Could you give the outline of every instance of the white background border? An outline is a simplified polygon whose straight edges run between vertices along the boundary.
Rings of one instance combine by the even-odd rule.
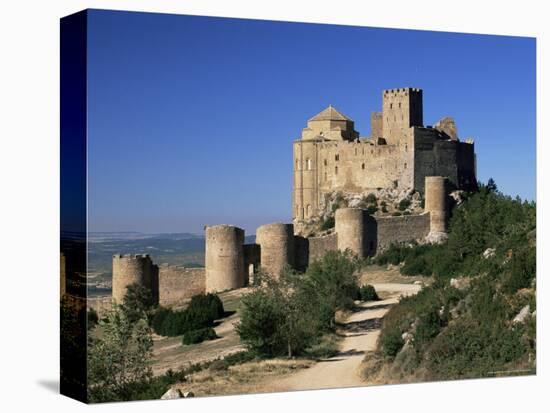
[[[548,70],[548,12],[543,1],[442,1],[398,0],[369,2],[341,0],[323,1],[273,1],[97,0],[13,1],[2,1],[0,16],[0,180],[1,184],[0,223],[2,268],[0,288],[1,321],[0,352],[0,406],[3,411],[32,411],[36,409],[61,412],[82,412],[86,406],[57,394],[58,371],[58,322],[59,134],[59,18],[85,8],[97,8],[295,21],[529,36],[537,38],[537,93],[538,147],[537,166],[538,240],[538,373],[536,377],[510,378],[288,393],[190,399],[172,402],[139,402],[94,406],[95,411],[129,411],[259,411],[265,412],[298,411],[336,412],[345,408],[361,411],[451,412],[478,411],[518,412],[547,411],[549,382],[546,313],[548,297],[544,275],[548,274],[548,260],[543,257],[544,247],[548,247],[548,227],[542,213],[547,205],[548,195],[542,188],[548,175],[548,146],[545,142],[543,110],[547,109],[548,83],[541,75]]]

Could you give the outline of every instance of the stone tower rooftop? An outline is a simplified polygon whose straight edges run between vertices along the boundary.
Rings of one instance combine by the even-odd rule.
[[[353,120],[344,115],[331,105],[313,117],[308,120],[310,121],[351,121]]]

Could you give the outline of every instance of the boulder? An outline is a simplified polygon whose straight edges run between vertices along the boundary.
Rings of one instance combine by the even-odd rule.
[[[530,306],[526,304],[514,318],[513,321],[513,323],[523,323],[527,317],[528,316],[530,315]]]
[[[496,252],[495,248],[487,248],[483,253],[482,255],[484,259],[494,258]]]
[[[432,231],[425,237],[425,242],[431,244],[440,244],[447,240],[448,238],[448,234],[443,232],[440,232]]]
[[[169,390],[164,393],[161,397],[162,400],[167,400],[183,398],[184,396],[184,394],[178,389],[174,388],[170,388]]]

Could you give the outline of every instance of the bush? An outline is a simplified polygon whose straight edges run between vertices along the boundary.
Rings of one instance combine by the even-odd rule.
[[[421,256],[413,257],[406,260],[403,266],[400,271],[404,275],[411,275],[409,276],[421,275],[428,276],[432,274],[432,270],[427,261],[425,257]]]
[[[404,211],[410,207],[411,203],[412,202],[408,199],[402,199],[399,203],[398,208],[400,211]]]
[[[401,216],[402,214],[401,212],[397,211],[394,212],[390,215],[395,216]]]
[[[328,217],[322,221],[320,229],[323,231],[333,228],[334,228],[335,224],[335,220],[334,216],[329,216],[331,217]]]
[[[365,198],[365,202],[376,205],[377,203],[377,199],[375,194],[371,193],[369,193]]]
[[[87,328],[90,329],[94,328],[98,323],[99,322],[99,318],[97,313],[95,309],[91,308],[87,311]]]
[[[511,268],[506,276],[503,287],[505,292],[509,294],[513,294],[520,289],[529,287],[536,274],[536,253],[535,248],[524,248],[512,254],[511,264]]]
[[[371,285],[367,284],[367,285],[362,286],[359,291],[359,295],[361,300],[364,301],[375,301],[379,300],[379,298],[374,287]]]
[[[222,318],[225,314],[223,304],[220,298],[215,294],[210,293],[206,294],[201,294],[193,296],[187,309],[186,310],[191,313],[196,314],[201,314],[206,315],[209,319],[214,320]]]
[[[526,352],[526,345],[521,341],[522,328],[517,326],[507,327],[500,323],[490,324],[481,324],[467,318],[451,325],[435,338],[428,351],[429,356],[427,366],[435,379],[455,378],[453,379],[489,376],[504,368],[506,364],[521,357]]]
[[[169,309],[159,307],[152,318],[151,325],[153,329],[157,334],[165,336],[176,336],[181,335],[187,332],[213,326],[215,320],[222,318],[225,314],[222,302],[216,294],[202,294],[192,297],[188,307],[184,310],[176,311]]]
[[[382,351],[384,355],[392,358],[396,356],[399,351],[400,351],[404,344],[401,331],[395,328],[380,336],[380,344]]]
[[[366,209],[367,214],[372,215],[374,215],[378,210],[377,206],[373,205],[368,205]]]
[[[441,321],[439,315],[439,311],[437,308],[433,308],[426,313],[420,315],[414,336],[414,343],[415,347],[420,348],[427,343],[440,332],[441,326]]]
[[[186,345],[199,343],[208,340],[212,340],[218,338],[218,337],[215,331],[212,327],[206,327],[196,330],[187,331],[183,335],[182,340],[182,344]]]

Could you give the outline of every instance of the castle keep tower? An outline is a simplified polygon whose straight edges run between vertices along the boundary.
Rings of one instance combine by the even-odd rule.
[[[206,276],[206,292],[217,292],[244,287],[245,282],[245,277],[243,247],[244,239],[244,230],[240,228],[230,225],[207,226],[206,231],[205,262]]]
[[[149,254],[137,255],[122,255],[118,254],[113,256],[112,275],[112,297],[114,301],[120,304],[123,300],[128,286],[132,284],[139,284],[146,288],[151,289],[151,277],[153,265]]]
[[[294,246],[294,228],[292,224],[275,223],[261,226],[257,229],[256,238],[256,243],[260,245],[261,263],[261,267],[273,276],[278,277],[286,265],[294,267],[294,257],[295,253]]]
[[[415,88],[402,88],[400,89],[391,89],[383,91],[382,115],[382,134],[388,145],[395,145],[403,141],[409,135],[408,130],[414,126],[423,126],[423,103],[422,90]]]
[[[364,216],[365,212],[361,209],[357,208],[341,208],[336,210],[335,217],[335,231],[337,235],[337,244],[338,250],[343,251],[348,249],[361,258],[365,256],[365,250],[364,246],[365,242],[364,237],[365,233]]]
[[[425,211],[430,213],[430,234],[433,236],[437,234],[445,234],[447,231],[446,220],[447,222],[446,197],[446,178],[439,176],[431,176],[425,178]]]

